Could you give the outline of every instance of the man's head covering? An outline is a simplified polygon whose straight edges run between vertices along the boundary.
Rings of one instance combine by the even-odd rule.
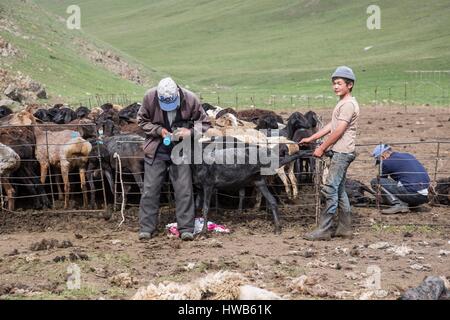
[[[161,80],[158,85],[157,90],[158,97],[159,103],[160,108],[165,111],[171,111],[175,110],[178,106],[180,102],[180,97],[178,88],[175,82],[169,77],[168,77]]]
[[[389,145],[385,144],[378,144],[374,149],[372,153],[372,157],[376,158],[375,159],[377,164],[379,163],[381,155],[385,152],[391,149],[391,148]]]

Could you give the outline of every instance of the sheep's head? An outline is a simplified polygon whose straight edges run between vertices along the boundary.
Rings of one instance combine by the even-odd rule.
[[[216,119],[216,122],[215,120],[216,125],[223,127],[236,127],[238,126],[238,122],[237,118],[233,114],[227,113]]]
[[[10,124],[13,125],[31,125],[36,123],[36,121],[33,115],[29,112],[25,110],[22,110],[14,115],[11,119]]]

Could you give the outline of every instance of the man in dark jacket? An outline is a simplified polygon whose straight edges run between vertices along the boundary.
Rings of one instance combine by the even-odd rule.
[[[426,170],[423,166],[413,155],[406,153],[394,152],[389,145],[381,144],[374,149],[372,155],[377,161],[381,161],[381,175],[379,179],[374,178],[371,182],[372,187],[375,191],[380,190],[382,202],[391,206],[389,208],[382,210],[382,214],[392,214],[409,212],[409,207],[415,207],[428,202],[428,190],[430,183],[430,179]]]
[[[158,86],[149,90],[146,94],[137,115],[138,125],[145,131],[147,138],[144,145],[145,162],[144,192],[141,198],[139,216],[140,229],[139,236],[140,240],[150,239],[156,229],[158,213],[160,204],[160,191],[165,178],[167,168],[169,168],[169,175],[175,192],[177,225],[182,240],[193,240],[195,210],[194,205],[191,168],[189,164],[183,164],[175,165],[171,160],[171,153],[176,140],[189,139],[194,132],[194,122],[200,123],[200,131],[205,132],[209,127],[208,117],[201,107],[199,99],[190,91],[180,87],[170,78],[164,78],[159,82]]]

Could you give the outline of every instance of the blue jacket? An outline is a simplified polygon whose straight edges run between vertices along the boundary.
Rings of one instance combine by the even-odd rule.
[[[406,153],[393,152],[390,157],[382,162],[382,176],[389,176],[396,181],[400,181],[403,186],[410,192],[416,192],[428,188],[430,183],[430,179],[426,170],[423,166],[413,155]]]

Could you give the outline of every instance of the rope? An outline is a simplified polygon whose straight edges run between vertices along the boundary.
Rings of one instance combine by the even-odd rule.
[[[122,195],[121,212],[122,221],[119,223],[118,227],[119,229],[125,220],[124,214],[125,206],[125,197],[124,186],[122,176],[122,166],[120,156],[116,151],[113,156],[113,158],[117,158],[119,163],[119,177],[122,191]]]

